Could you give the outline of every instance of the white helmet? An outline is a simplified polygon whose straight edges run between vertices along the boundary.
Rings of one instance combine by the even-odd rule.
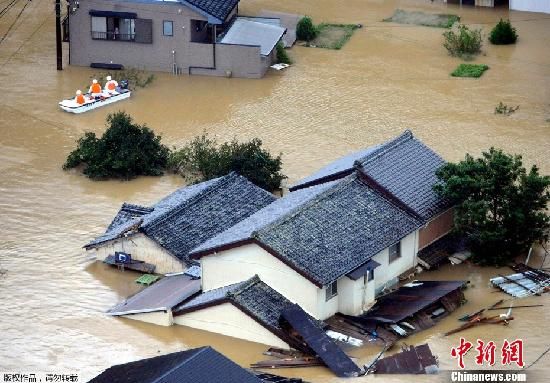
[[[111,76],[107,76],[106,79],[107,81],[111,81],[112,77]]]
[[[76,93],[77,95],[81,95],[82,94],[81,90],[77,90]]]
[[[95,83],[99,82],[95,79],[93,79],[92,83],[93,81],[93,84],[97,84]]]

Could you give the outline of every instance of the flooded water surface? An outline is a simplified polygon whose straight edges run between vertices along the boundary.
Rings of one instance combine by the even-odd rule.
[[[289,52],[295,64],[285,71],[270,73],[262,80],[157,75],[151,87],[137,91],[130,100],[78,116],[66,114],[57,108],[57,102],[87,84],[91,69],[66,66],[63,72],[55,71],[55,45],[52,1],[32,1],[0,46],[0,268],[8,271],[0,280],[1,317],[0,322],[0,371],[79,371],[84,379],[91,378],[110,365],[202,345],[211,345],[243,366],[262,359],[265,346],[177,326],[168,328],[107,317],[104,311],[138,289],[131,272],[122,273],[88,259],[81,246],[103,230],[124,200],[149,205],[183,184],[179,176],[145,177],[128,182],[93,182],[76,173],[61,171],[61,165],[83,131],[103,132],[106,115],[121,108],[159,133],[169,145],[178,145],[205,131],[221,140],[260,138],[271,152],[283,152],[284,170],[291,183],[348,152],[382,142],[408,129],[448,160],[457,161],[467,152],[476,155],[493,145],[523,155],[527,165],[537,163],[543,173],[550,174],[550,15],[450,6],[427,1],[327,0],[281,1],[241,0],[240,13],[254,15],[265,9],[311,15],[316,22],[359,23],[363,25],[340,52],[296,46]],[[521,38],[515,46],[489,46],[474,61],[491,67],[479,80],[450,78],[449,74],[462,61],[448,56],[442,45],[442,29],[380,22],[391,15],[396,8],[459,14],[464,22],[483,28],[484,33],[502,17],[511,19]],[[409,345],[428,341],[445,370],[457,365],[448,355],[460,335],[445,338],[440,334],[458,325],[456,318],[492,304],[505,296],[488,287],[488,278],[509,269],[495,270],[463,265],[420,275],[420,279],[463,279],[471,282],[466,294],[469,303],[435,327],[406,340]],[[522,304],[546,304],[543,308],[517,310],[509,327],[487,325],[462,334],[471,340],[478,338],[500,342],[505,338],[525,340],[525,362],[530,363],[550,345],[546,327],[550,317],[550,299],[546,296],[523,299]],[[339,382],[326,368],[283,370],[284,375],[299,376],[313,382]],[[15,8],[0,19],[0,36],[8,31],[20,8]],[[498,102],[521,107],[510,117],[493,114]],[[360,363],[368,363],[375,350],[353,350]],[[357,381],[403,381],[401,377],[368,377]],[[549,356],[532,368],[549,374]],[[416,381],[446,381],[441,377],[406,379]],[[473,364],[473,355],[469,355],[467,363]]]

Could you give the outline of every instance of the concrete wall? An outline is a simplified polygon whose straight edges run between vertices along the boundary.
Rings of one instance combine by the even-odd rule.
[[[231,71],[234,77],[258,78],[263,76],[267,68],[271,63],[270,59],[262,60],[259,47],[254,47],[235,45],[204,44],[191,42],[191,20],[206,20],[206,18],[181,4],[167,2],[155,4],[139,3],[127,1],[107,2],[100,0],[80,0],[80,6],[75,13],[70,15],[70,61],[72,65],[89,66],[92,62],[121,64],[125,66],[155,71],[172,72],[174,61],[183,74],[188,74],[190,66],[213,67],[213,47],[216,46],[216,70],[195,69],[191,73],[210,75],[225,76],[227,71]],[[152,19],[152,44],[146,44],[113,40],[91,40],[91,17],[88,12],[92,9],[105,11],[136,12],[139,19]],[[173,21],[173,36],[163,36],[163,20]]]
[[[288,349],[289,345],[283,341],[253,319],[230,303],[225,303],[219,305],[210,307],[180,315],[174,317],[174,323],[176,324],[204,330],[254,342],[261,343],[270,346]]]
[[[170,310],[168,311],[161,311],[148,313],[132,314],[121,316],[123,318],[141,321],[163,326],[171,326],[173,323],[172,311]]]
[[[164,274],[174,272],[183,272],[186,268],[184,263],[142,233],[133,236],[122,238],[108,242],[95,249],[88,250],[96,255],[97,261],[103,261],[107,256],[115,253],[115,251],[122,251],[131,254],[133,259],[156,265],[155,273],[160,274]]]
[[[510,9],[515,10],[522,11],[537,12],[546,13],[550,13],[550,0],[510,0],[509,5]]]
[[[452,208],[435,217],[424,227],[419,230],[418,245],[419,250],[427,246],[451,231],[453,227],[454,223],[454,211]]]
[[[415,266],[417,263],[416,255],[418,250],[417,242],[418,230],[401,239],[401,257],[389,263],[389,253],[387,248],[372,258],[381,265],[374,271],[375,292],[377,294],[385,288],[390,287],[398,282],[398,276]]]

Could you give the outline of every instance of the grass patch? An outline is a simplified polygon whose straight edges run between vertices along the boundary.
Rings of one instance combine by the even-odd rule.
[[[393,15],[389,18],[382,20],[386,22],[394,22],[402,24],[410,24],[441,28],[451,28],[453,24],[460,21],[460,17],[452,14],[432,14],[416,11],[407,11],[399,9],[396,9]]]
[[[322,23],[317,26],[318,34],[316,38],[309,42],[308,46],[338,50],[342,48],[351,37],[356,29],[358,29],[360,26],[356,24],[336,24]]]
[[[146,71],[130,67],[122,70],[103,71],[94,73],[90,78],[90,80],[97,79],[101,85],[105,82],[105,77],[109,75],[115,80],[119,83],[123,80],[128,80],[128,85],[130,90],[134,90],[138,88],[145,88],[153,82],[155,78],[154,74],[147,73]],[[89,87],[89,84],[85,88]]]
[[[489,67],[484,64],[466,64],[462,63],[451,73],[451,76],[456,77],[468,77],[479,78]]]

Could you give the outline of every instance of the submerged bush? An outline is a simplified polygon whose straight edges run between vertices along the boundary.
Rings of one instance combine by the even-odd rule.
[[[318,34],[318,29],[313,23],[311,18],[305,15],[297,24],[296,35],[298,40],[310,41],[316,38]]]
[[[115,178],[130,179],[140,175],[161,175],[167,164],[169,149],[161,143],[161,137],[155,135],[153,131],[144,125],[134,124],[131,117],[122,111],[107,116],[108,128],[100,139],[92,132],[87,132],[77,141],[78,147],[70,153],[63,167],[65,170],[83,165],[83,173],[91,179],[102,179]]]
[[[109,75],[115,80],[119,83],[123,80],[127,80],[129,89],[134,90],[138,88],[145,88],[153,82],[155,78],[155,74],[148,74],[146,71],[130,67],[122,70],[118,70],[106,72],[102,72],[94,73],[89,79],[96,79],[101,82]],[[83,88],[87,88],[86,86]]]
[[[460,56],[476,54],[480,52],[482,44],[481,31],[480,29],[470,29],[465,25],[460,24],[458,27],[443,33],[445,40],[443,45],[452,56]]]
[[[277,62],[280,63],[287,64],[291,64],[292,62],[285,49],[283,43],[279,42],[276,46]]]
[[[479,78],[489,67],[484,64],[466,64],[462,63],[451,73],[451,76],[456,77],[470,77]]]
[[[257,138],[241,143],[234,139],[219,145],[205,134],[195,138],[182,148],[171,153],[168,163],[168,167],[181,175],[191,182],[199,182],[222,176],[234,171],[243,176],[259,187],[269,191],[273,191],[279,188],[282,180],[287,177],[280,172],[282,164],[281,155],[274,157],[262,147],[262,141]]]
[[[509,20],[503,21],[505,20],[501,19],[492,30],[489,36],[489,40],[492,44],[499,45],[514,44],[517,40],[518,36],[515,28],[513,28]]]

